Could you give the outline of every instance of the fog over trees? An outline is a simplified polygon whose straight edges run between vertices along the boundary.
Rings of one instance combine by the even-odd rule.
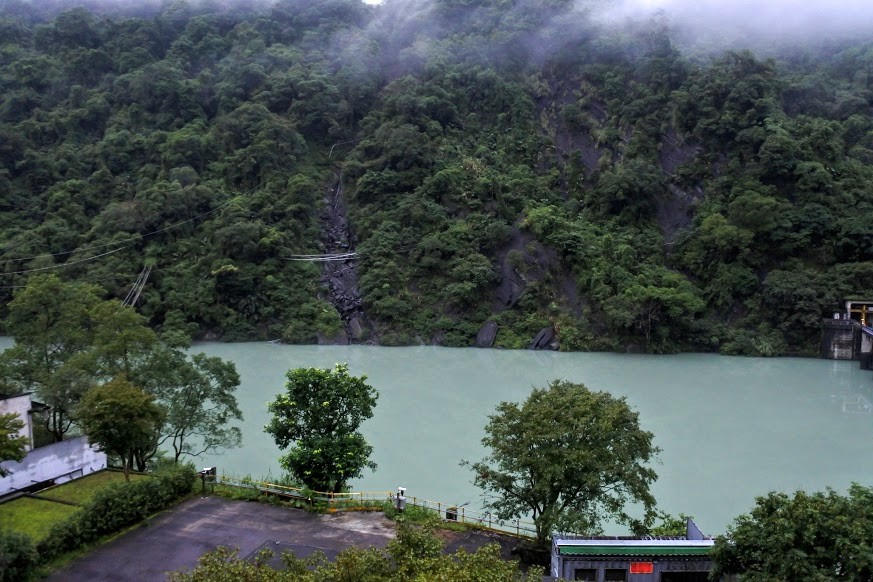
[[[772,50],[774,46],[799,48],[805,45],[816,45],[824,41],[851,38],[859,39],[873,31],[873,4],[860,0],[837,0],[808,2],[794,0],[619,0],[611,3],[599,13],[603,21],[616,25],[624,22],[655,17],[664,19],[690,45],[705,46],[711,49],[742,48],[754,47],[759,50]]]
[[[60,3],[5,2],[0,9],[0,316],[5,316],[13,294],[36,274],[51,272],[66,280],[99,285],[106,298],[126,298],[144,269],[151,269],[135,307],[162,336],[233,340],[280,339],[290,342],[473,345],[480,329],[497,330],[488,346],[651,351],[695,350],[753,354],[815,353],[820,318],[873,286],[873,229],[864,218],[873,203],[872,49],[866,29],[872,9],[852,1],[822,16],[805,5],[677,2],[390,0],[374,6],[355,0],[286,0],[282,2],[102,4],[68,10]],[[355,250],[330,272],[300,256]]]

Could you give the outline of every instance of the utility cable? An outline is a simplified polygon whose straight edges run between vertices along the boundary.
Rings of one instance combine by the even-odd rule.
[[[329,258],[350,257],[356,255],[357,253],[353,251],[342,253],[335,253],[313,254],[292,254],[285,258],[290,260],[293,259],[322,258]]]
[[[122,303],[123,306],[132,306],[135,304],[139,297],[151,272],[151,265],[143,269],[139,274],[135,282],[131,287],[124,299]]]
[[[142,292],[149,277],[152,267],[148,266],[143,270],[141,280],[135,295],[130,302],[129,306],[133,307],[137,302]]]
[[[144,270],[138,274],[138,275],[136,280],[127,293],[122,302],[122,306],[126,306],[128,302],[133,295],[136,288],[139,284],[142,278]]]
[[[162,233],[179,227],[215,212],[230,204],[234,199],[232,198],[213,209],[181,222],[173,224],[163,228],[140,235],[139,236],[103,244],[77,248],[73,250],[54,253],[43,253],[35,256],[7,259],[2,259],[2,262],[10,262],[30,260],[46,256],[62,256],[85,250],[95,250],[138,241],[147,237]]]
[[[335,147],[339,145],[344,145],[357,142],[367,138],[370,135],[362,137],[351,140],[334,143],[331,147],[328,159],[330,160]]]
[[[308,255],[309,254],[295,254],[282,258],[289,261],[325,262],[334,261],[345,261],[357,259],[357,252],[346,252],[344,253],[332,253]]]
[[[343,256],[341,257],[333,257],[311,258],[285,258],[285,260],[293,261],[316,262],[348,261],[354,260],[358,257],[354,256]]]
[[[223,203],[210,210],[188,219],[138,236],[125,239],[100,245],[95,245],[77,248],[72,250],[55,253],[43,253],[35,256],[7,259],[0,259],[0,262],[9,262],[30,260],[46,256],[60,256],[72,254],[79,251],[86,250],[95,250],[136,241],[177,228],[220,210],[234,202],[237,196],[249,194],[256,191],[263,186],[265,182],[261,182],[259,185],[245,191],[238,193]]]
[[[57,269],[66,267],[86,262],[121,251],[125,248],[124,246],[119,248],[97,255],[75,261],[40,268],[4,273],[0,273],[0,276],[5,276],[25,274]]]

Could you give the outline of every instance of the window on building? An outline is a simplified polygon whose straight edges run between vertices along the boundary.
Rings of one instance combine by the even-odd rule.
[[[709,578],[709,573],[705,571],[691,571],[687,572],[662,572],[660,578],[660,582],[708,582]]]
[[[576,568],[574,574],[574,581],[591,582],[597,582],[597,569],[588,569]]]
[[[627,579],[627,569],[606,569],[605,571],[604,582],[625,582]]]

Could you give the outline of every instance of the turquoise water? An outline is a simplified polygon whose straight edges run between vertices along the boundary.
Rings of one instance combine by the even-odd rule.
[[[736,515],[751,509],[755,497],[771,490],[819,489],[829,485],[842,490],[852,482],[873,482],[873,418],[864,405],[873,399],[873,373],[859,370],[857,363],[792,358],[774,359],[737,358],[699,354],[657,356],[598,353],[563,353],[442,348],[437,347],[293,346],[250,343],[246,344],[201,344],[195,349],[236,361],[242,380],[238,396],[245,415],[244,447],[197,461],[235,474],[280,475],[277,458],[281,453],[262,429],[268,418],[265,405],[283,388],[285,369],[303,366],[331,367],[335,362],[348,362],[352,374],[365,374],[381,395],[373,417],[361,427],[373,446],[378,469],[353,483],[355,490],[387,490],[403,484],[409,494],[449,503],[480,502],[469,471],[459,466],[460,459],[477,460],[484,454],[480,442],[487,416],[499,401],[523,401],[532,387],[560,377],[625,397],[640,414],[641,425],[655,434],[656,443],[663,449],[656,468],[660,478],[653,489],[661,507],[668,512],[693,514],[706,533],[721,533]]]
[[[278,476],[280,451],[262,429],[268,420],[266,405],[283,387],[286,369],[304,366],[331,367],[337,362],[348,362],[352,374],[365,374],[380,394],[374,417],[361,427],[373,447],[377,470],[352,483],[355,490],[388,490],[403,484],[411,495],[444,502],[479,505],[480,495],[460,460],[479,460],[484,453],[480,443],[487,417],[500,400],[522,401],[532,388],[559,377],[624,396],[639,413],[642,426],[654,433],[656,442],[662,449],[656,469],[660,477],[653,490],[663,510],[694,515],[705,533],[720,534],[735,516],[752,508],[755,496],[774,490],[844,488],[852,482],[873,483],[873,417],[868,406],[873,399],[873,372],[858,370],[858,363],[792,358],[771,359],[739,358],[699,354],[657,356],[598,353],[564,353],[442,348],[437,347],[291,346],[262,343],[204,343],[192,349],[235,361],[242,379],[237,395],[245,416],[243,447],[195,460],[201,466],[217,465],[221,471],[238,475]]]

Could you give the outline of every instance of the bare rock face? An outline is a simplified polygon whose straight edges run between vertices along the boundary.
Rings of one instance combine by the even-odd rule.
[[[496,296],[498,301],[503,309],[509,308],[516,304],[521,297],[526,287],[526,283],[516,271],[507,266],[502,266],[501,281],[496,290]]]
[[[498,326],[496,322],[492,321],[487,321],[480,329],[477,335],[475,346],[477,347],[486,348],[492,347],[498,330]]]
[[[325,342],[346,345],[350,343],[360,343],[373,340],[373,327],[369,321],[364,310],[362,297],[358,288],[355,259],[351,257],[345,260],[324,261],[321,280],[324,290],[322,296],[334,306],[339,314],[345,328],[334,338],[324,338]],[[338,174],[335,187],[326,194],[324,211],[321,218],[323,226],[322,245],[326,253],[340,254],[354,252],[354,242],[346,215],[346,210],[342,195],[342,185]]]
[[[349,345],[349,340],[348,335],[345,329],[340,329],[334,337],[321,334],[317,334],[317,341],[318,345]]]
[[[347,324],[352,340],[358,342],[366,339],[367,332],[358,315],[354,315],[349,319]]]
[[[536,350],[541,349],[555,349],[553,342],[555,339],[555,331],[553,327],[546,327],[539,331],[530,344],[528,349],[532,349]]]

